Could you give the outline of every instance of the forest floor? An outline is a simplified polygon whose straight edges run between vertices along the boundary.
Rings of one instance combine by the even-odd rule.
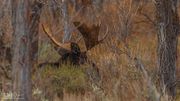
[[[66,68],[69,66],[64,66],[60,69],[53,69],[50,67],[37,73],[42,75],[39,76],[35,75],[34,81],[36,86],[44,90],[45,88],[48,93],[45,93],[44,96],[48,95],[48,96],[57,94],[59,96],[53,97],[58,101],[58,97],[63,97],[63,101],[140,101],[147,101],[153,97],[149,95],[149,89],[147,85],[147,82],[141,72],[138,71],[133,64],[133,62],[129,60],[126,54],[122,53],[123,54],[118,54],[113,51],[106,42],[88,52],[88,57],[95,62],[99,69],[101,76],[101,80],[97,82],[89,79],[84,73],[88,67],[87,65],[81,66],[81,70],[76,68],[74,69]],[[117,45],[114,43],[118,48],[116,51],[129,51],[132,57],[136,57],[140,59],[153,83],[156,87],[156,90],[159,91],[159,85],[158,87],[159,81],[158,77],[157,58],[157,39],[156,35],[149,34],[147,35],[137,34],[133,34],[128,37],[127,41],[129,49],[127,50],[121,43]],[[51,60],[54,61],[58,59],[58,56],[55,51],[53,52],[52,46],[47,44],[42,46],[40,53],[40,61],[47,61]],[[180,79],[180,61],[178,58],[177,63],[177,79]],[[180,99],[180,85],[177,85],[177,95],[176,99],[179,101]],[[178,57],[180,57],[180,41],[178,47]],[[61,87],[57,86],[61,83]],[[51,79],[55,77],[57,79]],[[164,101],[166,100],[161,100]],[[113,44],[113,40],[112,41]]]

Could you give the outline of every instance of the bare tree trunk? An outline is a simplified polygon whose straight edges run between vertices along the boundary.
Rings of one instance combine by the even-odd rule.
[[[5,1],[1,1],[0,8],[0,63],[2,63],[4,61],[8,61],[10,64],[11,60],[10,46],[9,43],[10,45],[10,41],[9,37],[12,35],[7,31],[9,28],[9,23],[8,19],[10,12],[6,11],[8,10],[10,5],[9,6],[9,1],[7,0],[3,0]]]
[[[30,0],[12,0],[12,21],[14,33],[13,34],[13,51],[12,64],[12,68],[13,86],[13,100],[16,101],[32,101],[32,95],[31,78],[31,71],[32,65],[30,57],[30,50],[31,46],[30,41],[30,36],[28,22],[30,18]]]
[[[38,49],[39,33],[39,27],[40,17],[42,9],[43,4],[37,1],[35,1],[32,6],[30,21],[30,35],[31,33],[30,38],[30,42],[32,47],[31,48],[30,53],[31,51],[30,58],[32,62],[33,68],[36,63],[37,65],[38,55]]]
[[[70,28],[69,19],[68,6],[68,0],[62,0],[63,5],[62,6],[63,19],[64,23],[64,32],[63,43],[66,42],[68,42],[69,41],[71,37]]]
[[[56,1],[57,0],[51,0],[50,3],[51,7],[50,5],[50,11],[52,12],[53,18],[55,20],[52,20],[56,22],[55,23],[59,22],[60,17],[59,19],[60,16],[60,12],[61,12],[59,8],[59,6]]]
[[[177,8],[177,0],[156,0],[155,4],[156,8],[158,25],[158,63],[160,71],[161,87],[165,86],[165,90],[170,97],[174,98],[176,93],[176,87],[171,85],[176,81],[176,69],[177,51],[177,47],[178,37],[177,37],[179,29],[179,24]]]
[[[97,10],[101,10],[103,5],[104,0],[92,0],[93,3],[97,9]]]

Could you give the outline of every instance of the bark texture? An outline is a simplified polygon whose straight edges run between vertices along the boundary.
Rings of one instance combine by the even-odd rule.
[[[71,31],[69,22],[69,18],[68,5],[68,0],[63,0],[62,4],[63,2],[62,8],[63,18],[64,26],[64,30],[63,43],[68,42],[69,42],[69,41],[71,38],[71,32],[69,31]]]
[[[13,36],[13,50],[12,65],[12,69],[13,87],[13,101],[32,101],[32,97],[31,77],[31,72],[32,65],[30,57],[30,47],[31,49],[30,36],[29,24],[30,14],[30,0],[12,0],[12,17],[13,31],[14,29]]]
[[[39,27],[40,17],[43,5],[43,4],[37,1],[35,1],[31,7],[31,12],[30,23],[29,27],[30,25],[30,38],[29,36],[31,45],[32,46],[30,51],[31,53],[30,58],[32,62],[33,68],[36,63],[37,65],[38,57],[38,47],[39,41],[38,43],[39,39]]]
[[[165,86],[165,92],[166,90],[169,96],[174,98],[176,93],[176,87],[171,85],[176,81],[176,69],[177,51],[177,47],[178,37],[177,37],[179,30],[179,24],[177,8],[177,0],[155,0],[156,12],[157,12],[156,16],[157,20],[158,36],[158,64],[160,71],[161,87]]]

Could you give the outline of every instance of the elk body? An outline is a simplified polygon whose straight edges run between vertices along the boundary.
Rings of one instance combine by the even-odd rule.
[[[61,64],[65,64],[65,65],[70,63],[71,65],[75,65],[71,68],[76,67],[80,67],[80,65],[87,64],[88,64],[88,67],[84,71],[87,76],[89,81],[93,84],[97,86],[99,85],[101,79],[101,75],[100,74],[99,69],[96,64],[89,59],[87,55],[88,51],[89,51],[94,47],[100,43],[106,38],[107,34],[107,33],[105,34],[103,38],[99,40],[98,36],[99,36],[100,25],[96,25],[88,26],[85,24],[81,24],[78,22],[74,22],[74,24],[77,28],[78,30],[81,34],[83,39],[84,39],[85,45],[87,50],[82,52],[77,42],[71,42],[63,44],[55,40],[55,39],[52,35],[51,30],[46,26],[42,25],[43,29],[45,33],[50,39],[54,44],[56,46],[54,47],[57,52],[58,52],[61,57],[57,62],[51,63],[46,63],[40,64],[40,67],[44,67],[46,65],[50,65],[53,67],[61,68]]]
[[[45,65],[50,65],[58,67],[62,64],[65,64],[70,63],[72,65],[81,65],[87,63],[95,67],[95,64],[88,59],[87,54],[88,51],[100,43],[106,38],[107,34],[107,32],[105,35],[100,41],[98,37],[99,35],[100,25],[96,25],[88,26],[85,24],[80,24],[80,22],[75,22],[73,23],[77,28],[80,33],[81,33],[85,43],[86,47],[87,50],[82,52],[77,42],[71,42],[63,44],[57,41],[56,40],[52,35],[51,30],[50,28],[42,24],[43,30],[45,33],[55,45],[55,49],[59,54],[61,57],[57,62],[51,63],[46,63],[40,64],[40,68],[41,67]]]

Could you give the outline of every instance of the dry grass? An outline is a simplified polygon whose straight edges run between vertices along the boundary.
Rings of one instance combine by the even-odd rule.
[[[101,76],[101,80],[98,82],[94,82],[90,80],[85,74],[85,69],[80,67],[82,69],[72,69],[68,68],[60,69],[54,69],[51,67],[47,67],[50,69],[36,70],[37,75],[33,75],[33,83],[34,85],[33,94],[37,101],[156,101],[156,96],[158,96],[159,88],[159,81],[157,75],[157,56],[156,52],[157,48],[157,40],[156,35],[153,34],[154,30],[152,26],[147,19],[140,15],[132,17],[136,19],[133,23],[132,33],[126,40],[129,46],[129,50],[121,43],[117,44],[116,40],[111,40],[110,45],[107,39],[103,44],[99,45],[92,50],[88,52],[88,56],[96,63],[100,71]],[[108,8],[104,7],[105,14],[97,19],[104,25],[109,25],[109,33],[119,33],[119,23],[115,23],[119,21],[119,14],[123,14],[120,12],[118,15],[116,6],[118,7],[120,6],[110,0],[107,2]],[[40,45],[39,60],[40,63],[44,61],[56,61],[59,57],[58,55],[48,43],[46,39],[41,34],[41,39],[46,41],[46,43],[43,43]],[[129,51],[131,57],[136,57],[140,59],[152,83],[149,84],[147,79],[142,72],[138,69],[134,63],[126,54],[122,53],[122,51]],[[144,12],[148,13],[150,17],[154,16],[152,12],[154,12],[152,5],[145,6]],[[86,16],[84,18],[90,22],[100,22],[98,21],[94,21],[95,18],[91,17],[91,13],[87,12]],[[180,79],[180,63],[178,59],[177,64],[177,78]],[[180,101],[180,85],[177,85],[177,96],[176,101]],[[48,18],[50,14],[42,14],[45,16],[40,19],[47,22],[51,19]],[[180,41],[178,47],[178,58],[180,55]],[[161,101],[167,101],[166,96],[161,97]],[[58,85],[64,80],[66,82],[62,85]],[[62,29],[62,25],[56,25],[60,26],[56,29]],[[114,49],[110,46],[116,46],[118,49]],[[55,78],[56,83],[50,82]],[[114,25],[116,25],[116,31],[113,30]],[[60,91],[60,97],[58,97],[58,91]],[[143,21],[146,20],[146,23],[139,23]],[[66,80],[70,78],[70,81],[66,81]],[[0,92],[0,99],[2,95]],[[44,12],[48,13],[45,9]],[[55,23],[51,20],[52,24]],[[4,101],[2,98],[0,101]],[[77,93],[72,93],[75,91]],[[153,86],[152,89],[150,86]],[[103,33],[103,31],[100,32]],[[61,36],[61,34],[58,35]]]
[[[135,66],[134,62],[130,60],[125,54],[118,54],[111,50],[106,43],[100,45],[89,52],[88,55],[98,66],[99,70],[100,70],[101,78],[100,82],[96,83],[92,82],[86,77],[83,79],[88,81],[85,83],[80,83],[82,80],[73,83],[71,82],[71,87],[78,84],[80,86],[87,89],[81,93],[74,94],[66,91],[66,89],[62,91],[63,99],[56,96],[57,92],[51,91],[53,89],[49,89],[49,94],[55,96],[48,101],[54,100],[55,101],[150,101],[157,101],[155,97],[159,95],[159,83],[157,73],[158,67],[157,69],[156,49],[157,41],[155,35],[149,35],[133,34],[129,36],[127,41],[130,49],[130,53],[132,57],[137,57],[142,60],[142,63],[153,85],[149,85],[149,82],[142,72]],[[37,77],[40,78],[34,83],[36,84],[40,83],[40,87],[43,87],[45,85],[49,88],[58,88],[58,85],[55,86],[48,78],[54,74],[54,76],[59,75],[59,78],[66,77],[74,77],[73,74],[67,74],[72,70],[67,70],[65,71],[67,75],[60,75],[64,72],[61,70],[55,73],[53,69],[48,70],[48,72],[45,72],[45,76],[41,77]],[[123,44],[117,44],[113,43],[120,49],[124,51],[126,50]],[[180,101],[179,97],[180,95],[179,90],[180,88],[177,88],[177,101]],[[166,96],[161,97],[161,101],[165,101],[167,100]],[[76,73],[76,76],[80,76],[84,72]],[[180,76],[179,72],[180,68],[178,67],[177,77]],[[178,65],[179,67],[179,63],[177,61]],[[67,87],[65,87],[65,85],[63,89]],[[79,70],[75,70],[76,71],[76,72]],[[47,90],[48,93],[48,89]]]
[[[155,34],[155,29],[154,31],[153,26],[149,20],[145,17],[141,15],[136,13],[137,5],[136,5],[131,8],[129,13],[126,12],[127,8],[120,8],[123,7],[132,7],[127,1],[133,1],[131,0],[125,0],[127,3],[127,5],[118,5],[110,0],[111,1],[107,2],[102,16],[97,19],[101,21],[94,21],[95,18],[88,18],[94,15],[87,12],[88,17],[83,18],[91,22],[100,22],[104,25],[108,25],[110,33],[121,33],[122,29],[119,27],[123,27],[124,24],[121,22],[125,20],[119,16],[121,15],[122,17],[130,13],[133,18],[130,23],[133,27],[129,26],[127,30],[133,30],[128,34],[132,33],[126,40],[129,46],[128,50],[126,48],[123,43],[117,43],[114,38],[110,43],[108,38],[103,44],[96,47],[92,50],[88,52],[88,56],[97,64],[100,71],[101,76],[101,80],[96,85],[92,82],[88,81],[88,87],[92,89],[85,91],[84,95],[75,95],[64,92],[64,97],[63,101],[147,101],[151,100],[156,101],[155,98],[156,94],[151,92],[159,91],[159,86],[157,62],[157,56],[156,52],[157,48],[157,38]],[[149,87],[147,78],[145,78],[143,73],[139,70],[131,59],[127,55],[122,52],[125,51],[129,51],[132,58],[136,57],[140,59],[152,83]],[[148,14],[149,17],[153,19],[154,14],[155,10],[151,3],[144,7],[142,12]],[[177,78],[180,78],[180,63],[178,59],[177,64]],[[177,101],[180,101],[180,88],[178,85],[177,92]],[[48,59],[55,56],[51,54],[53,52],[49,52]],[[122,12],[117,13],[117,9],[123,9],[124,13],[125,15]],[[166,95],[161,98],[161,101],[166,101]],[[150,86],[154,86],[155,91],[150,88]],[[113,49],[111,46],[117,47],[117,49]],[[178,46],[178,52],[180,52],[180,46]],[[138,23],[142,21],[144,23]],[[179,57],[180,54],[178,53]],[[103,33],[103,31],[100,32]]]

